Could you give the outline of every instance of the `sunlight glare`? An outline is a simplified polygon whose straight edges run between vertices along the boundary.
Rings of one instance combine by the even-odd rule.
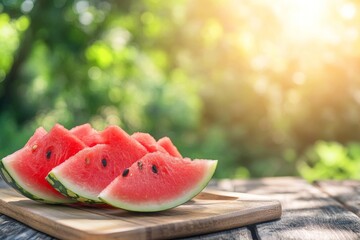
[[[345,4],[341,7],[340,12],[341,16],[345,19],[349,19],[347,20],[354,18],[356,14],[356,8],[354,4],[350,3],[347,3]]]
[[[321,34],[321,30],[326,23],[327,9],[329,2],[324,0],[291,0],[289,1],[283,1],[283,8],[279,17],[283,26],[284,34],[289,38],[294,41],[295,40],[299,41],[304,40],[309,40],[317,37]]]

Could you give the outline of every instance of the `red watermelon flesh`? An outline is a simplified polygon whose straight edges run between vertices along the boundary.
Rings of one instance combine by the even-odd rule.
[[[25,145],[26,146],[31,146],[44,136],[48,133],[47,132],[43,127],[40,127],[36,129],[33,135],[28,141]]]
[[[2,166],[13,180],[12,185],[20,192],[31,199],[51,203],[59,203],[72,202],[70,199],[64,196],[57,191],[47,182],[45,178],[50,170],[81,150],[86,146],[78,138],[74,136],[66,129],[57,123],[49,133],[41,137],[44,133],[41,129],[34,134],[25,147],[10,155],[2,159]]]
[[[104,130],[101,134],[107,144],[99,144],[91,148],[84,149],[50,172],[47,179],[57,190],[70,197],[82,202],[92,203],[101,202],[97,196],[113,179],[123,172],[124,169],[130,166],[134,162],[144,156],[148,151],[139,143],[119,127],[111,126]]]
[[[150,134],[141,132],[137,132],[131,135],[131,137],[135,139],[141,144],[149,151],[147,152],[154,152],[158,151],[166,153],[167,152],[163,147],[159,145],[156,141]]]
[[[34,146],[38,146],[36,144],[38,141],[40,139],[47,134],[47,131],[42,127],[40,127],[36,129],[34,133],[30,138],[23,148],[24,149]],[[9,174],[5,168],[1,159],[0,164],[0,172],[2,176],[3,179],[11,186],[16,189],[20,188],[17,184]],[[17,152],[26,151],[21,149]],[[16,154],[20,154],[22,153],[18,153]],[[11,155],[7,156],[10,157]]]
[[[211,178],[216,168],[217,160],[199,160],[181,159],[159,152],[148,154],[136,162],[113,181],[100,193],[99,198],[111,205],[128,210],[135,211],[148,212],[165,210],[179,205],[189,200],[199,193],[207,184]]]
[[[159,139],[157,143],[163,148],[172,156],[180,158],[182,158],[182,156],[176,147],[172,142],[170,138],[168,137],[164,137],[160,139]]]
[[[103,138],[102,137],[99,133],[99,132],[92,128],[92,127],[89,123],[85,123],[87,124],[80,125],[73,128],[69,131],[73,134],[86,144],[87,146],[91,147],[104,142]]]

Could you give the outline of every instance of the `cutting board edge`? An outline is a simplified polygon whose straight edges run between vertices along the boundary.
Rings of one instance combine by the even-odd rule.
[[[32,217],[32,221],[28,221],[29,217],[29,212],[27,215],[23,214],[23,206],[15,206],[1,199],[0,212],[19,221],[26,225],[55,237],[62,239],[66,236],[70,239],[134,239],[135,236],[138,239],[165,239],[177,237],[185,237],[200,234],[205,234],[218,231],[231,229],[232,228],[241,227],[252,224],[279,219],[281,216],[281,203],[276,200],[265,200],[265,206],[261,209],[259,209],[255,212],[268,211],[267,217],[260,220],[253,218],[254,212],[249,211],[243,215],[237,215],[237,211],[228,214],[220,215],[220,219],[215,219],[217,222],[216,226],[210,228],[205,225],[213,224],[213,220],[212,222],[205,218],[196,221],[197,226],[204,226],[194,229],[194,226],[188,231],[189,226],[195,225],[191,222],[176,223],[164,224],[157,227],[160,228],[168,228],[170,229],[169,233],[162,233],[158,228],[158,231],[150,230],[146,228],[135,228],[119,233],[100,234],[95,232],[90,232],[64,225],[60,226],[61,230],[53,223],[46,218],[36,213],[31,212]],[[185,230],[174,233],[171,229],[177,229],[184,228]],[[247,223],[241,222],[243,218],[247,218]],[[154,235],[154,232],[158,233],[159,230],[161,235]],[[226,195],[231,195],[232,192],[226,192]],[[233,193],[238,197],[239,193]],[[244,194],[250,197],[252,196],[250,194]],[[254,201],[263,201],[254,199]],[[222,221],[222,219],[227,219],[226,221]],[[179,226],[170,226],[176,224]],[[252,201],[246,199],[244,201]],[[253,195],[255,197],[258,195]]]
[[[192,231],[179,232],[176,234],[161,236],[153,236],[148,239],[168,239],[184,237],[188,237],[196,235],[207,234],[216,232],[220,231],[229,230],[234,228],[243,227],[258,223],[262,223],[277,220],[281,218],[282,213],[282,209],[280,201],[274,200],[266,202],[270,205],[265,206],[260,211],[260,209],[255,212],[248,211],[248,213],[241,215],[237,215],[237,211],[232,212],[234,213],[226,214],[222,215],[216,220],[218,224],[210,223],[206,223],[209,221],[203,218],[203,224],[208,224],[212,225],[212,228],[197,228],[196,230]],[[266,218],[262,218],[260,222],[255,216],[255,213],[261,212],[266,209],[268,214]],[[202,224],[202,220],[198,221],[197,225]],[[246,218],[247,219],[246,223],[242,220]],[[184,225],[189,225],[189,224],[184,222]],[[229,221],[233,222],[229,224]]]
[[[56,226],[52,224],[45,218],[32,213],[31,214],[35,216],[37,216],[32,219],[32,221],[28,221],[29,217],[24,215],[21,210],[21,207],[6,207],[6,205],[12,205],[0,199],[0,213],[1,213],[16,220],[22,224],[26,225],[33,228],[37,230],[58,238],[63,239],[64,229],[61,229],[61,234],[60,236],[60,232],[56,231],[57,230]],[[79,230],[74,228],[73,228],[66,226],[65,227],[65,231],[66,235],[72,235],[72,231]],[[69,229],[71,231],[66,231]],[[49,229],[50,231],[47,230]]]

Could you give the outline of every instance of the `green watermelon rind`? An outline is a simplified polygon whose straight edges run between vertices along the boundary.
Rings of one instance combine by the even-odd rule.
[[[58,191],[65,196],[70,198],[79,202],[94,204],[98,204],[101,203],[101,204],[105,203],[98,199],[94,200],[81,195],[71,190],[63,182],[65,181],[60,180],[51,170],[50,172],[47,176],[46,179],[52,186],[54,188]]]
[[[0,172],[3,179],[7,184],[23,195],[31,199],[38,201],[44,201],[44,199],[39,198],[30,193],[17,184],[18,183],[14,180],[6,169],[1,160],[0,162],[0,166],[1,172]]]
[[[130,211],[139,212],[155,212],[167,210],[178,206],[190,200],[201,192],[208,184],[212,177],[215,172],[217,165],[218,160],[205,160],[209,162],[209,167],[207,173],[203,177],[202,181],[199,181],[198,185],[181,197],[173,201],[170,201],[166,203],[161,205],[157,204],[150,204],[148,203],[144,204],[130,203],[122,201],[118,199],[111,198],[110,194],[108,194],[106,189],[99,194],[99,197],[103,202],[115,207]]]
[[[0,162],[0,173],[4,181],[9,185],[15,190],[24,196],[35,201],[36,201],[49,204],[70,203],[73,203],[73,201],[53,201],[44,199],[37,196],[31,193],[25,189],[16,181],[12,175],[6,168],[2,160]]]

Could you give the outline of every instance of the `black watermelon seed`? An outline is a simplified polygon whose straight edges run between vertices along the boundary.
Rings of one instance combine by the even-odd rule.
[[[129,171],[129,169],[127,168],[123,171],[122,176],[125,177],[128,175]]]
[[[88,164],[86,165],[90,164],[90,160],[87,156],[85,159],[85,164]]]
[[[101,161],[101,162],[104,168],[105,167],[107,166],[107,161],[104,157]]]
[[[52,154],[51,150],[48,150],[46,153],[46,158],[49,160],[51,158],[51,154]]]
[[[156,165],[152,165],[152,172],[154,173],[158,173],[158,169],[157,169]]]
[[[140,161],[138,161],[137,164],[139,169],[142,170],[143,166],[143,163]]]

